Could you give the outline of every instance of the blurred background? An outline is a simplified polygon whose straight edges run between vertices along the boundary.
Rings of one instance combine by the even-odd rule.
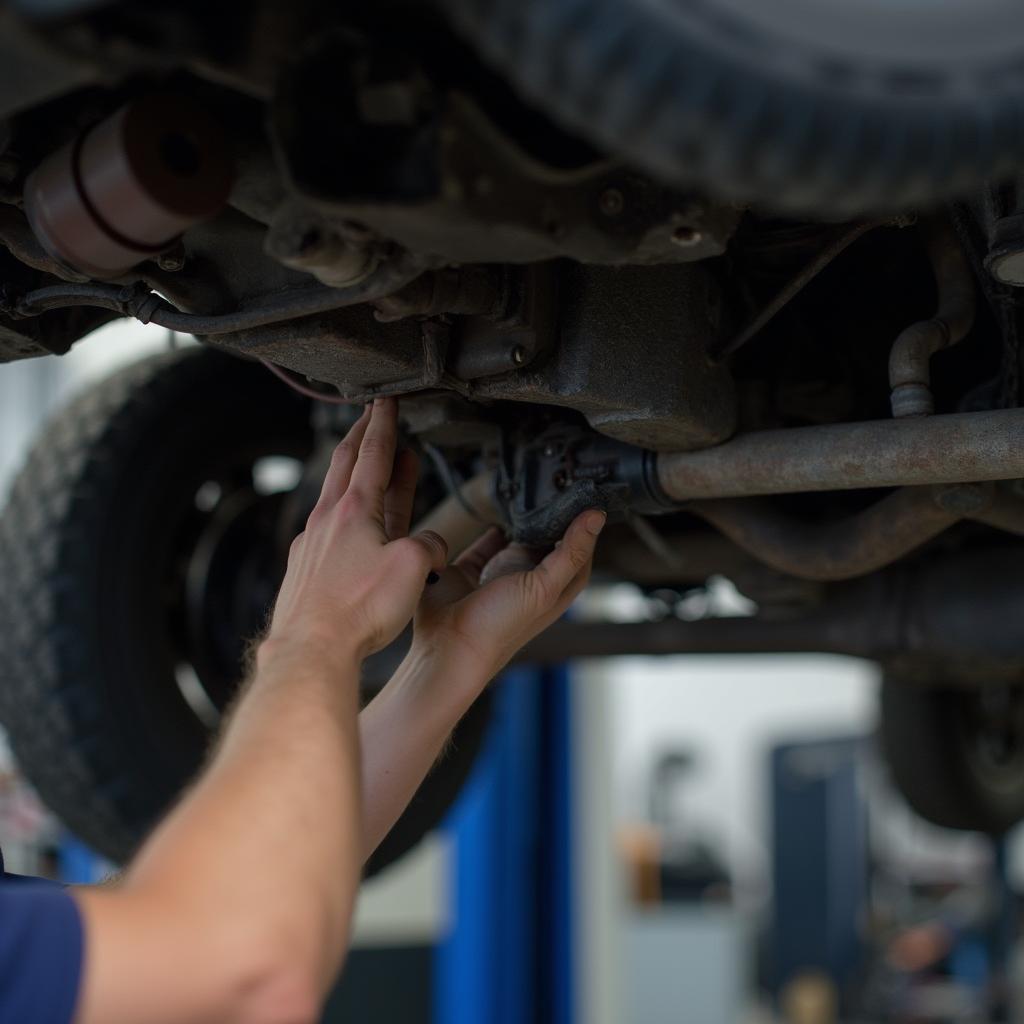
[[[977,834],[945,832],[916,818],[891,788],[875,748],[878,675],[873,664],[831,657],[687,657],[582,661],[557,670],[516,669],[495,685],[495,710],[471,776],[441,829],[363,887],[355,948],[325,1019],[426,1021],[734,1024],[738,1022],[989,1021],[1024,1019],[1016,926],[1024,852],[1016,834],[997,844]],[[5,491],[40,426],[69,395],[126,362],[186,340],[161,329],[116,323],[63,358],[16,362],[0,372],[0,492]],[[62,827],[33,794],[6,746],[0,743],[0,841],[10,870],[93,882],[112,869]],[[583,599],[613,610],[637,599],[628,588],[607,588]],[[714,598],[740,615],[745,603],[723,580]]]

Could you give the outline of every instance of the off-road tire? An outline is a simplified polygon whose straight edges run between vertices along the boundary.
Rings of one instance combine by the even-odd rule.
[[[170,677],[155,567],[164,559],[161,516],[182,500],[190,502],[210,460],[273,434],[302,444],[309,440],[309,405],[258,366],[209,349],[190,348],[146,359],[89,388],[48,423],[14,483],[0,526],[0,713],[18,762],[47,805],[77,834],[115,862],[124,862],[203,762],[211,738]],[[436,768],[370,864],[371,874],[406,853],[440,820],[468,775],[488,721],[489,698],[483,699],[459,725],[449,756]]]

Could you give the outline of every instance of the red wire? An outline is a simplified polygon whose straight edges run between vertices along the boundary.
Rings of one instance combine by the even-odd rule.
[[[287,370],[261,358],[260,362],[273,374],[294,390],[304,396],[331,404],[360,404],[339,395],[331,395],[320,392],[302,383],[293,377]]]

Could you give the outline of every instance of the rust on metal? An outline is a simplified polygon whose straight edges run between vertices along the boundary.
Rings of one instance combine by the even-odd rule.
[[[906,419],[837,424],[747,433],[717,446],[697,451],[658,454],[657,475],[664,494],[678,503],[702,499],[822,491],[1007,480],[1024,477],[1024,409],[1007,409]]]
[[[741,548],[768,566],[800,578],[816,580],[842,580],[869,573],[892,563],[952,526],[961,516],[939,504],[930,488],[902,488],[856,514],[833,521],[810,521],[787,514],[766,499],[725,499],[693,503],[687,510],[709,523]]]
[[[902,488],[853,515],[830,521],[811,521],[791,515],[762,498],[726,499],[692,503],[687,510],[715,527],[741,549],[769,567],[805,580],[834,581],[865,575],[897,561],[963,519],[974,520],[1011,533],[1024,534],[1024,499],[1015,494],[996,490],[992,485],[959,484],[946,486]]]
[[[963,685],[990,685],[997,677],[1019,682],[1024,635],[1016,626],[1024,613],[1024,591],[1018,584],[1024,569],[1024,552],[1017,545],[944,555],[915,567],[899,566],[857,580],[829,585],[821,602],[785,616],[765,614],[686,621],[671,617],[652,621],[617,623],[605,621],[560,621],[524,648],[514,660],[530,663],[560,663],[572,658],[636,655],[827,652],[923,666],[926,677],[935,678],[936,668]]]

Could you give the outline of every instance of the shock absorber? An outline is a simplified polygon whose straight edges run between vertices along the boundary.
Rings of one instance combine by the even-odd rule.
[[[212,117],[196,103],[179,96],[153,95],[132,101],[45,159],[27,178],[24,191],[25,210],[36,237],[55,259],[93,278],[114,278],[171,247],[186,229],[215,215],[226,201],[231,181],[230,162],[222,131]]]

